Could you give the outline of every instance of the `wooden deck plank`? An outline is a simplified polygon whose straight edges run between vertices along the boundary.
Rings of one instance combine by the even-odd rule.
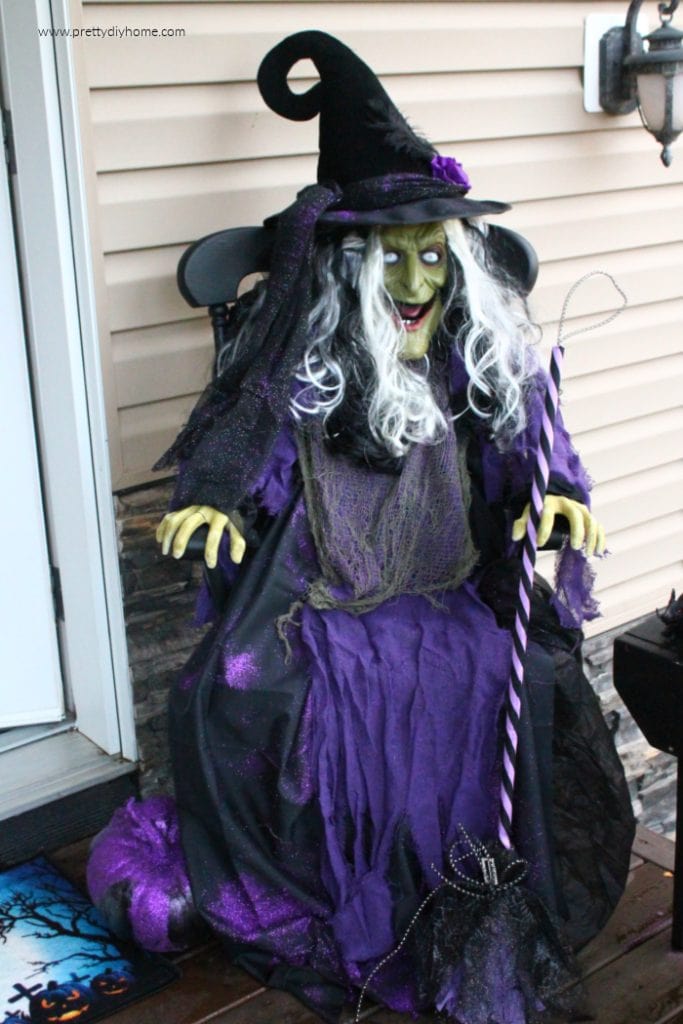
[[[671,1014],[660,1020],[659,1024],[683,1024],[683,1009],[679,1010],[677,1009]]]
[[[265,991],[245,972],[229,964],[222,946],[215,944],[184,960],[180,965],[181,977],[160,991],[121,1010],[115,1015],[116,1024],[201,1024],[208,1021],[223,1020],[223,1015],[247,1000],[251,1001]]]
[[[658,932],[670,929],[673,885],[673,878],[656,864],[644,864],[631,873],[624,895],[606,926],[579,954],[579,959],[585,978],[603,968]]]
[[[670,871],[674,871],[675,845],[672,841],[661,835],[651,831],[639,825],[637,829],[632,852],[644,859]]]
[[[287,993],[271,989],[262,991],[254,997],[242,1002],[240,1005],[229,1008],[210,1017],[201,1018],[194,1023],[197,1024],[223,1024],[320,1024],[320,1018],[302,1005],[297,999]]]
[[[683,1010],[674,1010],[673,1013],[660,1020],[659,1024],[683,1024]]]
[[[85,877],[87,862],[92,836],[68,845],[50,853],[49,858],[70,881],[82,891],[86,891]]]
[[[683,953],[671,952],[670,937],[667,930],[655,936],[589,977],[586,983],[587,1009],[592,1018],[602,1024],[663,1024],[676,1016],[677,1011],[683,1011]]]

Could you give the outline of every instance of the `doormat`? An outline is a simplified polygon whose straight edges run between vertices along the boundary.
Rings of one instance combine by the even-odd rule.
[[[148,955],[122,942],[113,935],[92,903],[45,858],[41,857],[0,873],[0,1016],[1,1024],[83,1022],[96,1021],[168,984],[180,974],[174,965],[157,955]]]

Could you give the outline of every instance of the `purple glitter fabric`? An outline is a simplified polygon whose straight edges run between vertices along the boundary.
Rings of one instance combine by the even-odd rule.
[[[290,422],[288,420],[277,438],[270,457],[251,489],[251,496],[271,515],[276,515],[284,509],[291,497],[297,461],[297,449]]]
[[[319,218],[339,197],[339,189],[333,183],[330,188],[320,185],[309,186],[301,191],[293,204],[280,214],[273,249],[268,289],[258,316],[253,323],[248,346],[207,388],[175,442],[155,465],[156,469],[166,468],[180,461],[185,463],[171,502],[173,508],[182,508],[191,504],[206,504],[229,513],[240,506],[272,449],[287,414],[292,379],[305,347],[315,227]]]
[[[228,686],[238,689],[245,689],[257,679],[259,672],[257,661],[253,651],[242,651],[237,653],[226,652],[223,661],[223,673]]]
[[[206,578],[204,575],[197,596],[193,625],[197,627],[203,626],[214,620],[217,613]],[[231,586],[237,578],[239,573],[239,566],[232,562],[230,555],[230,539],[228,534],[224,533],[218,549],[218,565],[227,585]]]
[[[488,839],[495,831],[499,783],[497,721],[504,697],[510,658],[510,635],[497,627],[492,611],[479,600],[475,588],[467,582],[435,603],[421,596],[403,595],[359,616],[340,610],[318,611],[307,605],[302,609],[301,654],[309,665],[312,677],[308,710],[314,727],[309,755],[324,824],[322,878],[335,910],[329,922],[348,979],[356,982],[368,974],[367,964],[384,956],[396,944],[388,866],[398,831],[410,833],[420,869],[431,885],[437,882],[431,864],[441,870],[443,853],[461,823],[477,835]],[[285,508],[295,477],[296,449],[290,428],[282,432],[267,468],[258,481],[255,494],[275,514]],[[255,892],[253,880],[221,893],[210,907],[233,935],[243,927],[257,928],[257,921],[245,911],[245,893]],[[394,985],[382,985],[382,971],[373,982],[373,991],[389,1005],[414,1010],[417,994],[398,996]],[[507,456],[520,478],[526,461],[525,449]],[[294,955],[292,934],[281,941],[289,959]],[[354,848],[348,849],[348,812],[353,819]],[[269,907],[267,891],[258,898]]]
[[[310,923],[310,914],[296,901],[288,890],[275,891],[245,872],[236,882],[222,884],[216,897],[208,907],[210,922],[217,932],[245,942],[265,942],[269,945],[287,948],[289,957],[294,961],[303,960],[308,944],[306,939]]]
[[[583,621],[591,621],[600,615],[599,605],[593,596],[595,573],[582,550],[573,550],[566,539],[556,563],[555,582],[555,592],[553,603],[562,625],[572,628],[580,627]]]
[[[102,909],[111,888],[129,882],[130,904],[128,914],[135,941],[149,951],[168,952],[184,948],[184,944],[173,940],[170,934],[171,912],[177,913],[180,905],[189,908],[192,917],[192,898],[186,864],[181,844],[175,803],[170,797],[158,796],[138,804],[133,798],[116,811],[109,824],[95,839],[87,866],[87,887],[93,903]]]

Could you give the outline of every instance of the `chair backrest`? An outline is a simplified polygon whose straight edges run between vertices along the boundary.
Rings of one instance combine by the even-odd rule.
[[[204,237],[189,247],[180,259],[177,274],[178,288],[191,307],[208,307],[213,324],[215,345],[218,353],[224,342],[225,319],[228,305],[236,300],[240,282],[252,273],[268,272],[275,234],[274,230],[261,227],[244,227],[223,230]],[[524,295],[528,295],[536,282],[538,271],[538,259],[535,251],[528,241],[516,232],[496,224],[489,226],[489,244],[493,259],[516,282]]]
[[[183,254],[178,264],[177,279],[179,290],[191,307],[210,307],[235,301],[240,282],[251,273],[265,272],[269,269],[271,252],[274,239],[274,231],[259,227],[243,227],[223,230],[204,237],[191,245]]]

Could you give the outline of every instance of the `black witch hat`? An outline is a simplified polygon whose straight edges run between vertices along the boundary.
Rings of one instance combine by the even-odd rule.
[[[471,184],[461,165],[454,158],[440,156],[428,141],[417,134],[394,104],[371,69],[353,51],[334,37],[319,31],[306,31],[287,37],[265,56],[258,71],[258,84],[265,102],[278,114],[294,121],[309,120],[319,114],[319,156],[317,180],[321,184],[335,183],[342,191],[338,201],[320,217],[320,223],[359,224],[419,223],[505,212],[507,203],[466,199]],[[312,59],[321,79],[302,95],[292,92],[286,76],[300,59]]]
[[[427,140],[419,138],[395,106],[370,68],[349,48],[324,32],[306,31],[286,38],[265,56],[258,73],[258,85],[267,104],[279,114],[295,121],[320,116],[320,153],[317,183],[304,188],[286,210],[264,222],[267,229],[273,227],[269,278],[262,305],[250,325],[249,340],[205,392],[178,438],[154,467],[162,470],[177,461],[185,463],[172,500],[172,508],[204,503],[229,513],[241,506],[270,453],[288,412],[291,393],[291,382],[305,350],[313,284],[312,270],[315,239],[321,228],[351,228],[360,225],[434,222],[504,212],[507,204],[466,199],[470,181],[461,166],[452,158],[440,156]],[[286,78],[294,63],[309,57],[317,67],[321,79],[303,95],[291,92]],[[234,306],[229,329],[235,333],[250,298]]]

